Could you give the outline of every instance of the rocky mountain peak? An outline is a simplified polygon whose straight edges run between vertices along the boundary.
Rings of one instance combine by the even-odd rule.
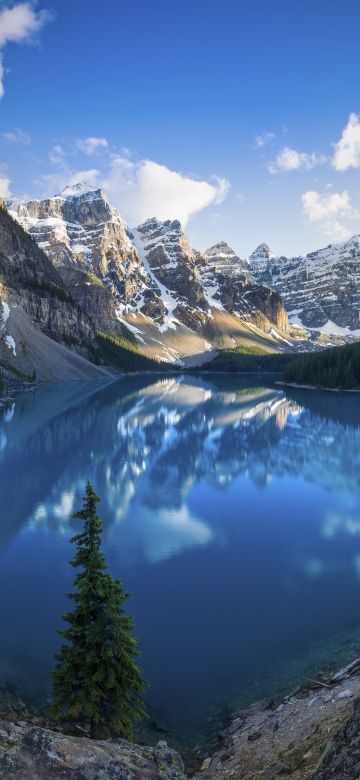
[[[129,235],[128,229],[119,212],[111,206],[104,192],[85,183],[79,183],[67,187],[55,197],[25,202],[8,201],[7,205],[11,214],[30,234],[49,257],[76,301],[100,328],[116,330],[118,326],[118,311],[136,305],[143,289],[148,287],[148,280],[137,251]]]
[[[212,246],[204,252],[204,257],[210,257],[217,256],[220,254],[235,256],[236,254],[234,250],[224,241],[220,241]]]
[[[170,242],[176,243],[180,238],[184,236],[181,225],[180,220],[168,220],[162,221],[154,217],[148,219],[138,226],[137,230],[146,244],[153,243],[151,242],[158,243],[162,238],[167,244],[168,250]]]
[[[95,336],[94,325],[74,304],[73,299],[58,272],[47,256],[11,216],[6,208],[0,208],[0,292],[1,296],[0,315],[0,330],[7,346],[12,348],[14,358],[18,354],[14,340],[8,342],[6,332],[11,306],[16,309],[11,319],[30,318],[43,333],[53,339],[78,346],[84,344],[90,346]]]
[[[274,256],[270,248],[267,243],[263,242],[258,245],[254,251],[249,257],[249,262],[251,263],[255,261],[262,260],[267,260],[267,261],[271,260]]]
[[[232,275],[244,270],[246,264],[225,241],[221,241],[207,249],[203,254],[206,264],[214,268],[215,271],[218,271]]]
[[[342,243],[329,245],[324,248],[311,252],[304,256],[264,258],[260,253],[258,257],[251,256],[250,261],[251,276],[258,284],[267,285],[281,294],[290,317],[290,321],[296,325],[323,331],[327,335],[332,334],[349,337],[360,337],[360,237],[356,235]]]
[[[161,221],[156,218],[150,218],[140,225],[132,232],[135,242],[145,267],[151,275],[154,282],[158,287],[159,292],[166,304],[168,320],[173,322],[172,314],[181,322],[189,327],[196,322],[198,326],[204,322],[201,312],[207,310],[208,305],[203,292],[197,265],[200,254],[193,249],[182,230],[181,223],[177,220],[171,220]]]
[[[79,182],[74,184],[65,186],[65,187],[56,197],[69,198],[73,197],[90,196],[94,193],[99,193],[103,194],[101,189],[86,182]]]

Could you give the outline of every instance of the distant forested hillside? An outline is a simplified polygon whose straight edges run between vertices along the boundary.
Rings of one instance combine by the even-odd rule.
[[[232,349],[223,349],[211,360],[201,366],[201,372],[204,373],[209,371],[214,372],[282,372],[293,356],[288,353],[270,353],[259,347],[254,345],[250,347],[243,346]],[[193,371],[200,371],[197,366]]]
[[[127,337],[106,333],[107,332],[97,331],[96,340],[96,346],[93,350],[92,355],[94,362],[103,363],[125,372],[149,371],[160,372],[167,372],[173,370],[177,370],[177,366],[150,358],[143,354],[136,343],[132,341]]]
[[[310,385],[329,388],[352,389],[360,388],[360,343],[330,348],[323,351],[304,355],[290,362],[283,374],[284,381],[293,383]]]

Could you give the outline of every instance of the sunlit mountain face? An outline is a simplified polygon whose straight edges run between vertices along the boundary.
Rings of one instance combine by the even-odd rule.
[[[72,552],[69,540],[78,526],[71,514],[79,507],[85,481],[90,478],[102,500],[98,509],[104,523],[104,548],[113,574],[122,578],[131,593],[129,608],[135,616],[145,674],[150,683],[147,703],[153,721],[188,743],[209,738],[229,711],[264,695],[277,695],[290,690],[307,675],[334,660],[344,661],[359,649],[360,611],[355,595],[360,586],[360,400],[326,393],[285,393],[277,386],[229,377],[219,378],[140,376],[105,385],[74,383],[46,387],[20,398],[2,414],[0,426],[0,461],[1,477],[0,570],[1,604],[0,676],[9,688],[44,707],[48,703],[52,657],[58,646],[57,634],[74,570],[67,564]]]

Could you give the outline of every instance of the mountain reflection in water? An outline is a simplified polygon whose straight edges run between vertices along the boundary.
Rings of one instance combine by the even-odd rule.
[[[58,641],[56,634],[73,574],[68,565],[71,552],[68,540],[77,526],[71,514],[79,505],[86,479],[90,479],[101,497],[99,510],[104,523],[104,548],[114,575],[123,577],[131,593],[130,608],[135,614],[146,678],[152,683],[147,699],[151,711],[166,726],[180,732],[190,726],[196,736],[213,714],[263,695],[286,691],[318,663],[327,664],[355,653],[360,623],[360,401],[357,396],[288,391],[231,377],[181,377],[137,376],[107,385],[68,383],[44,388],[20,398],[2,416],[0,427],[0,563],[1,608],[0,675],[30,698],[43,700],[48,696],[49,670]]]

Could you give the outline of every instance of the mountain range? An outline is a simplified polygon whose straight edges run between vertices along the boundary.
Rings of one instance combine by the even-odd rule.
[[[27,372],[31,366],[44,378],[81,374],[104,373],[105,369],[93,366],[99,332],[157,360],[187,365],[204,361],[219,349],[241,347],[265,352],[300,351],[360,335],[360,280],[357,268],[360,258],[360,237],[356,236],[345,244],[333,245],[303,257],[274,257],[266,244],[260,244],[248,259],[242,259],[223,240],[201,253],[192,247],[183,232],[179,221],[149,219],[135,228],[129,228],[101,190],[79,183],[50,198],[35,200],[8,200],[0,210],[0,295],[3,306],[0,355]],[[58,358],[50,357],[50,339]]]

